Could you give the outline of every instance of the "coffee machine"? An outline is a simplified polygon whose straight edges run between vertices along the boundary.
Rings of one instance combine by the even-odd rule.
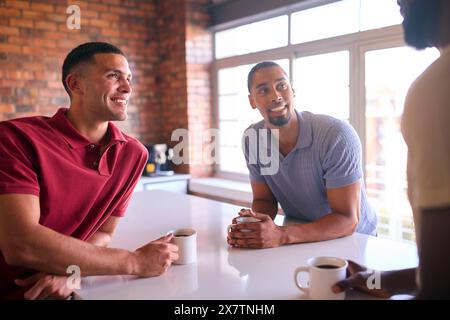
[[[148,176],[166,176],[175,174],[172,168],[173,149],[168,148],[167,144],[149,144],[145,146],[149,154],[147,163],[144,169],[143,175]]]

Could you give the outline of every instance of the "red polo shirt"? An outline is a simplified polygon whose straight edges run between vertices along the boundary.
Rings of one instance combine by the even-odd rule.
[[[8,194],[15,193],[36,195],[40,201],[40,224],[63,234],[86,241],[104,222],[110,216],[123,216],[134,188],[143,170],[148,154],[143,145],[135,139],[124,134],[110,121],[108,128],[110,140],[103,154],[100,157],[100,146],[89,141],[76,131],[66,117],[67,108],[62,108],[52,117],[30,117],[0,122],[0,194]],[[14,279],[27,277],[36,271],[8,266],[0,253],[0,298],[23,298],[24,290],[14,285]]]

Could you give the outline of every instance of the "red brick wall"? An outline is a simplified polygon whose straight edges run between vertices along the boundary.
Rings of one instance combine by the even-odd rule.
[[[202,136],[202,140],[190,142],[191,157],[197,161],[191,165],[190,170],[191,174],[198,176],[208,176],[212,174],[214,166],[205,164],[205,160],[210,160],[208,152],[207,145],[210,141],[206,140],[208,136],[203,135],[207,129],[211,128],[212,124],[212,113],[211,107],[212,102],[210,90],[210,80],[212,56],[212,36],[206,29],[209,22],[209,17],[206,10],[207,0],[188,0],[186,31],[186,54],[187,76],[188,108],[188,121],[190,130],[201,134],[195,135],[198,137]]]
[[[169,142],[173,131],[178,128],[183,128],[188,129],[187,111],[187,98],[186,59],[185,55],[186,49],[185,43],[186,37],[185,27],[186,21],[186,4],[184,0],[174,0],[170,1],[158,1],[158,11],[160,14],[158,21],[159,37],[160,60],[159,69],[159,83],[161,102],[161,116],[163,125],[162,132],[163,140]],[[178,167],[179,172],[189,172],[189,166],[185,164]],[[171,147],[176,143],[171,142]]]
[[[32,1],[0,0],[0,120],[38,114],[52,115],[59,106],[68,106],[69,100],[62,86],[60,72],[63,59],[70,50],[79,44],[88,41],[103,41],[110,42],[120,47],[128,56],[135,81],[134,92],[129,111],[129,121],[118,123],[122,129],[146,142],[160,139],[161,126],[157,120],[159,113],[159,100],[155,95],[156,73],[158,58],[158,49],[156,23],[156,12],[154,2],[142,0],[128,1],[113,0],[103,1]],[[66,20],[69,16],[66,11],[69,4],[78,4],[81,10],[81,30],[69,30],[66,25]]]
[[[210,68],[212,60],[212,36],[207,30],[209,19],[206,9],[210,0],[174,0],[170,1],[158,1],[160,17],[157,23],[160,31],[160,83],[161,104],[163,119],[163,130],[162,134],[165,141],[169,141],[174,130],[180,128],[187,129],[191,133],[189,143],[189,163],[179,166],[178,171],[183,172],[189,172],[195,176],[206,176],[211,174],[213,167],[202,162],[202,155],[205,145],[204,141],[194,139],[211,126]],[[172,146],[178,142],[171,142]]]
[[[129,108],[129,120],[118,124],[126,132],[137,137],[143,143],[169,142],[171,132],[177,128],[210,127],[210,103],[209,74],[211,39],[206,29],[208,22],[206,7],[210,0],[125,0],[70,1],[50,0],[32,1],[0,0],[0,121],[25,116],[40,114],[51,115],[61,106],[68,106],[69,100],[61,84],[61,65],[66,54],[77,45],[89,41],[105,41],[115,44],[127,54],[134,80],[134,91]],[[81,30],[69,30],[66,25],[67,6],[75,3],[81,8]],[[202,175],[210,173],[210,167],[201,165],[196,169],[184,165],[177,170]],[[202,146],[194,143],[190,151],[197,152]]]

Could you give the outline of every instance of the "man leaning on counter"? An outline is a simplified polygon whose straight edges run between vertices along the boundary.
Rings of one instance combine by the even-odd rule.
[[[125,54],[118,48],[110,44],[101,42],[89,42],[76,47],[65,58],[62,69],[63,84],[70,97],[70,108],[60,108],[53,117],[36,116],[1,122],[0,165],[0,299],[64,299],[71,295],[72,289],[66,285],[67,280],[66,273],[69,266],[77,266],[83,276],[98,275],[130,274],[145,277],[162,275],[178,256],[178,247],[170,243],[172,235],[164,236],[133,251],[106,247],[120,219],[124,215],[134,188],[146,163],[148,153],[140,142],[120,131],[111,121],[126,121],[128,104],[132,91],[131,74]]]
[[[244,134],[244,140],[248,131],[256,131],[257,135],[265,134],[269,130],[272,139],[277,138],[279,146],[268,143],[264,146],[245,139],[245,153],[253,194],[252,210],[241,210],[240,215],[252,215],[262,220],[262,223],[246,223],[234,225],[228,236],[228,243],[235,247],[264,248],[289,244],[328,240],[350,235],[355,231],[375,236],[376,231],[377,217],[368,202],[362,178],[361,147],[360,141],[354,129],[347,123],[329,116],[297,111],[294,107],[295,93],[285,71],[277,64],[271,61],[264,61],[254,66],[248,74],[249,101],[252,108],[259,111],[264,120],[250,126]],[[286,216],[304,220],[308,223],[285,226],[276,226],[273,220],[278,212],[279,202]],[[272,159],[279,162],[278,171],[265,174],[265,167],[260,157],[252,162],[252,154],[261,155],[261,148],[263,153],[275,155]]]

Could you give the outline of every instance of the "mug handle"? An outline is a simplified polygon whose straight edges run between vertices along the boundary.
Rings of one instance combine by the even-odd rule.
[[[307,294],[309,294],[309,286],[302,286],[298,281],[298,277],[299,273],[303,273],[302,272],[310,274],[309,273],[309,267],[303,266],[295,269],[294,274],[294,281],[296,285],[299,290],[304,292]]]

